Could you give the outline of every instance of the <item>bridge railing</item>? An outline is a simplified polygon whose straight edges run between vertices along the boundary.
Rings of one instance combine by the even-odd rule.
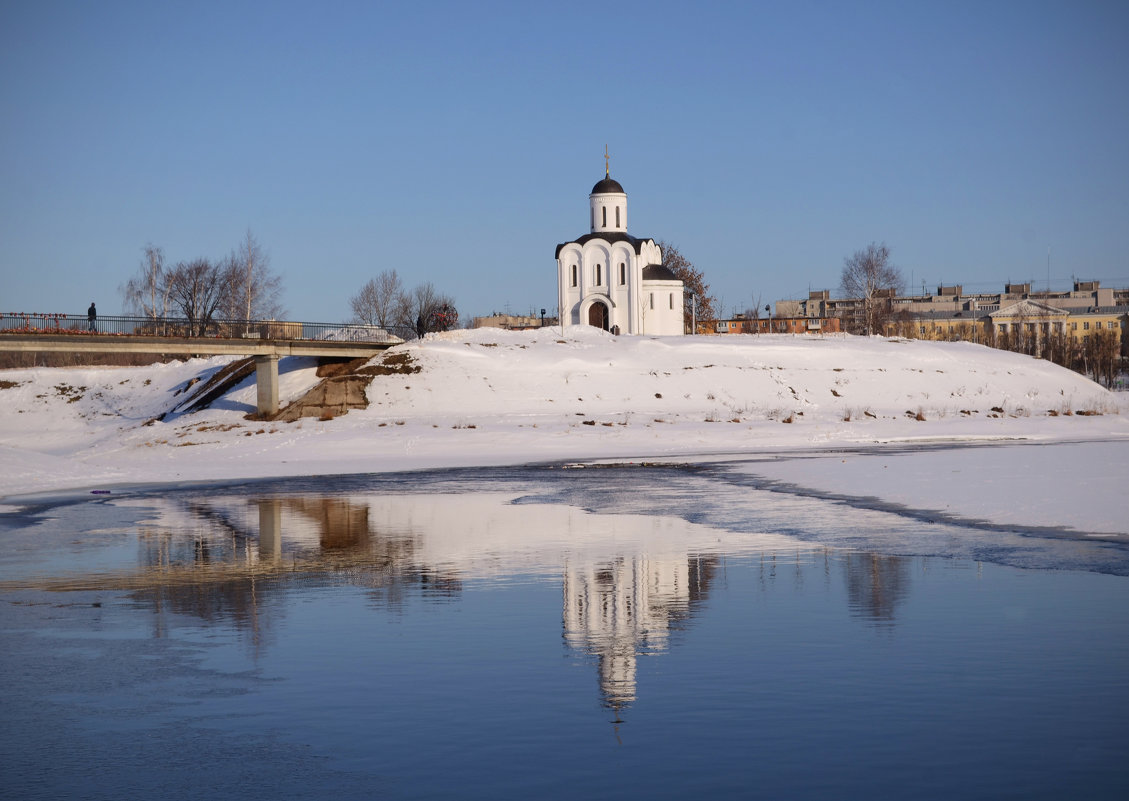
[[[307,340],[393,343],[417,338],[415,331],[409,326],[380,327],[354,323],[327,323],[271,320],[214,320],[204,324],[182,318],[136,316],[100,315],[92,322],[84,314],[1,312],[0,317],[0,333],[178,337],[233,338],[276,340]]]

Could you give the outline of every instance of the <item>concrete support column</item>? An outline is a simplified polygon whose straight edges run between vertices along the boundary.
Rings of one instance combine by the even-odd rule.
[[[273,561],[278,559],[281,555],[281,503],[279,499],[265,499],[258,502],[259,520],[259,552],[261,558]]]
[[[278,411],[279,405],[278,376],[278,363],[279,357],[275,355],[255,356],[257,395],[257,411],[259,415],[273,415]]]

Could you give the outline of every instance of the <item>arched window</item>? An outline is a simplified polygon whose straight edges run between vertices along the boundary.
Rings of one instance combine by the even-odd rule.
[[[650,293],[649,298],[649,303],[650,309],[654,310],[654,293]]]
[[[621,224],[620,221],[620,207],[616,206],[615,210],[616,224],[616,228],[619,228]]]
[[[672,311],[673,309],[673,294],[672,292],[669,296],[669,307]]]
[[[571,286],[576,288],[578,281],[578,270],[577,265],[571,265]]]
[[[602,265],[597,264],[595,268],[595,285],[599,286],[602,285]]]
[[[625,263],[621,262],[619,266],[619,283],[621,286],[626,284],[626,270]]]
[[[606,206],[602,208],[602,226],[606,228],[607,226],[607,219]]]

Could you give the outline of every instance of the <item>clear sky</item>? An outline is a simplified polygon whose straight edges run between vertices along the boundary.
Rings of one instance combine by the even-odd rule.
[[[630,233],[672,242],[702,270],[726,311],[837,287],[844,257],[874,241],[886,242],[909,284],[962,283],[967,291],[997,291],[1008,279],[1067,289],[1072,276],[1129,286],[1129,3],[1072,1],[681,3],[80,2],[0,0],[0,311],[81,312],[95,299],[103,315],[121,311],[120,285],[136,272],[146,242],[162,246],[169,261],[225,256],[250,228],[270,255],[291,319],[334,322],[349,317],[349,298],[372,276],[394,267],[409,287],[427,280],[454,297],[463,316],[556,307],[554,246],[588,232],[588,192],[603,175],[605,143],[611,152],[611,173],[628,191]]]

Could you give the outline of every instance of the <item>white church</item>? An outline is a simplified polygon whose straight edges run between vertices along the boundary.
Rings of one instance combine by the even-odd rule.
[[[662,251],[651,238],[636,238],[627,233],[627,196],[622,186],[611,177],[606,164],[605,178],[596,183],[589,196],[590,232],[574,240],[557,246],[558,294],[562,325],[589,325],[620,334],[678,335],[685,334],[683,307],[684,285],[670,270],[662,266]]]

